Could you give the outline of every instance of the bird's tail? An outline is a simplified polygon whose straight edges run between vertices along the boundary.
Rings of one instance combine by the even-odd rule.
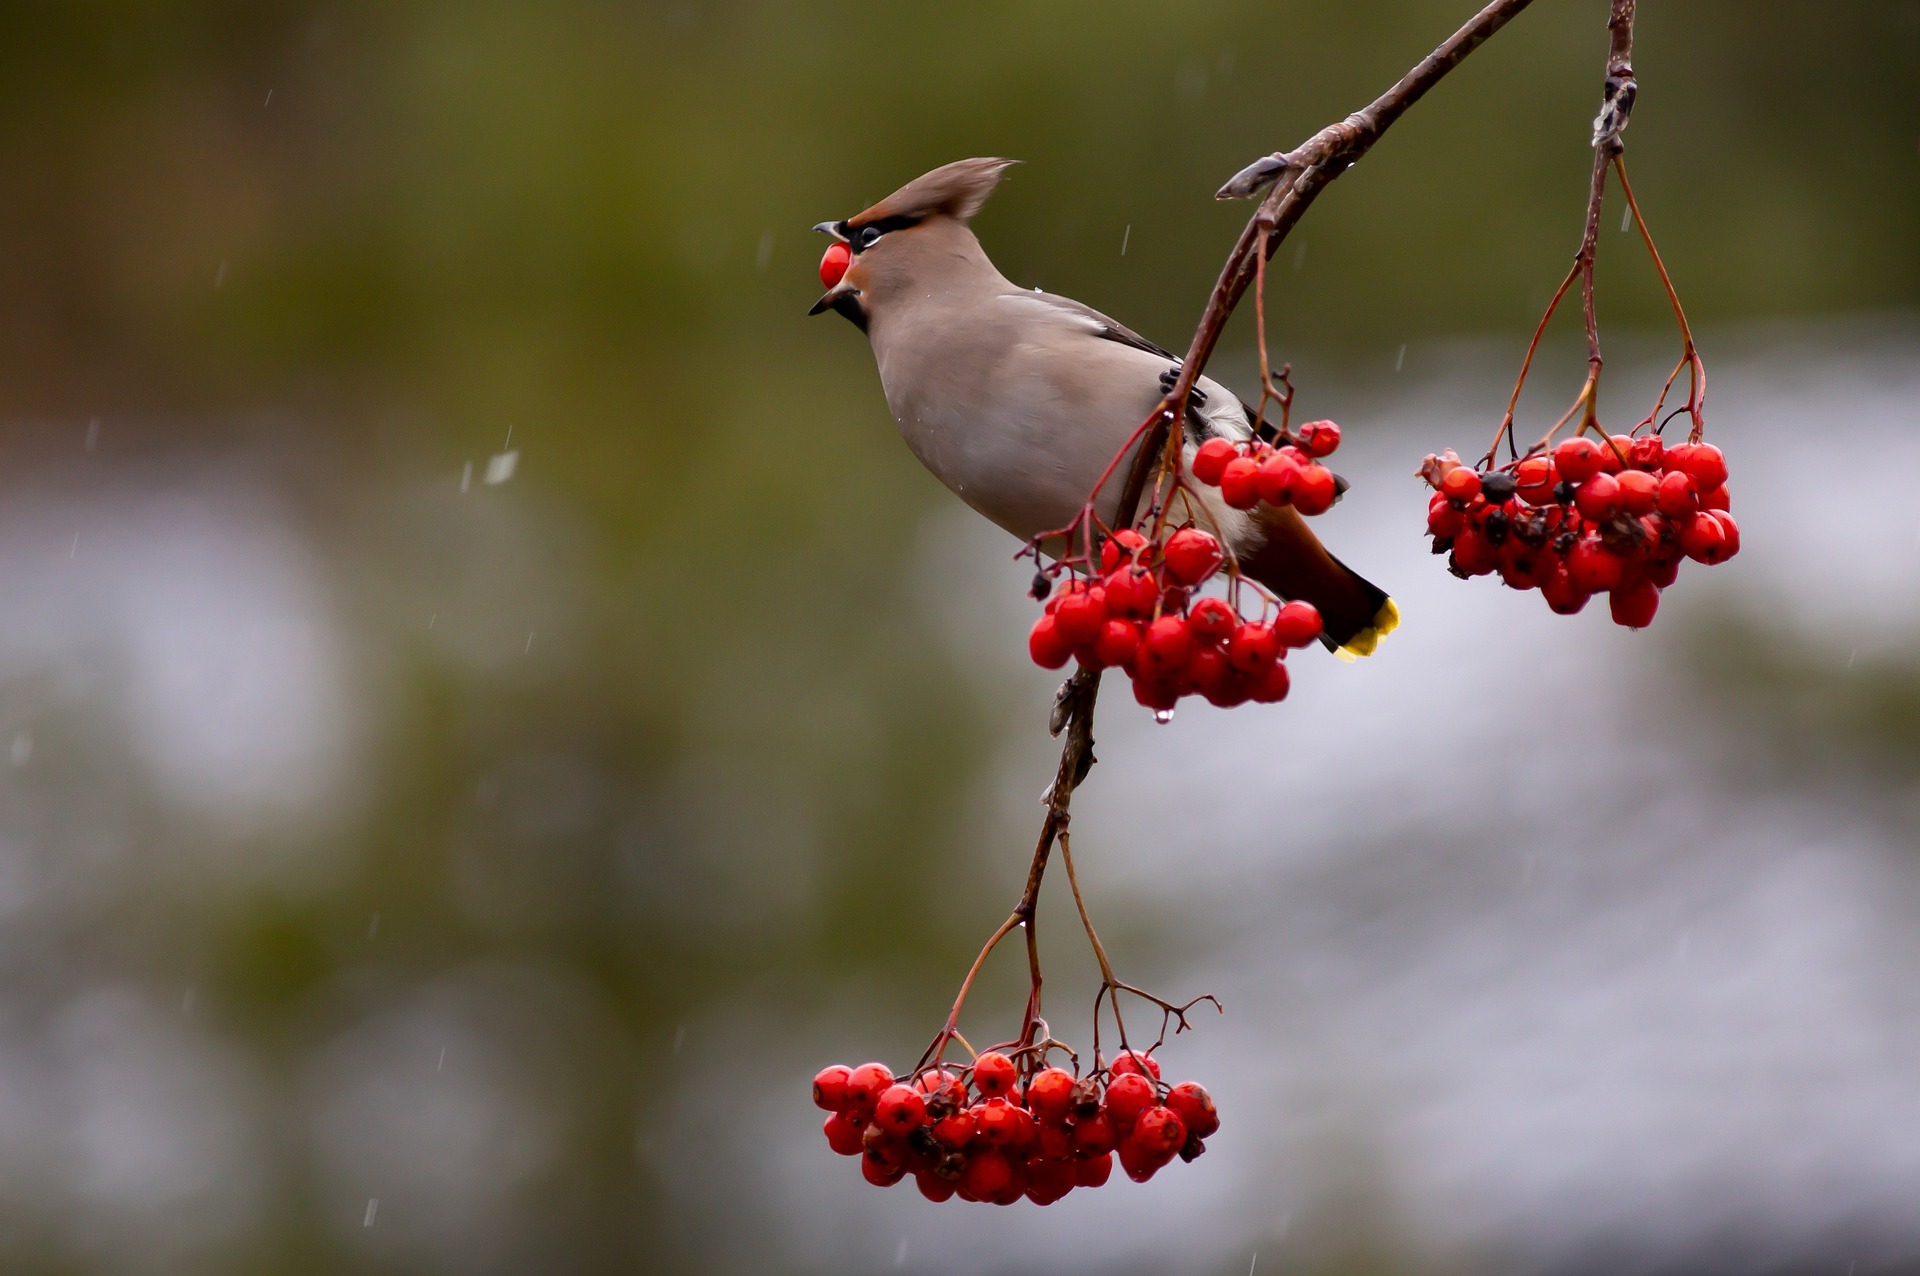
[[[1312,603],[1321,614],[1325,628],[1322,641],[1344,659],[1372,654],[1379,640],[1398,626],[1399,611],[1390,597],[1328,552],[1300,515],[1289,507],[1262,506],[1260,521],[1267,535],[1264,544],[1241,560],[1241,570],[1282,597]]]

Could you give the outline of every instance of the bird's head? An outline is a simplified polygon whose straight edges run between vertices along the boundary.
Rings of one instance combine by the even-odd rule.
[[[965,223],[978,212],[1014,160],[976,157],[947,164],[913,180],[873,206],[840,222],[821,222],[813,228],[834,238],[821,262],[821,277],[827,289],[808,314],[837,311],[864,331],[876,307],[884,307],[890,297],[922,283],[925,271],[952,257],[946,250],[955,238],[973,241]]]

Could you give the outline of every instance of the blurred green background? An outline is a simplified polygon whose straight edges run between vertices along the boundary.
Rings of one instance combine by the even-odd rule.
[[[1020,667],[1019,574],[899,445],[861,338],[833,316],[809,321],[820,220],[849,215],[930,166],[974,154],[1024,159],[976,225],[1009,277],[1077,297],[1180,347],[1247,209],[1210,200],[1226,175],[1365,103],[1468,15],[1465,2],[824,6],[800,3],[73,3],[0,6],[0,749],[0,1267],[24,1273],[1017,1270],[1235,1270],[1264,1237],[1261,1269],[1446,1270],[1467,1261],[1579,1270],[1621,1253],[1668,1266],[1750,1254],[1680,1241],[1629,1208],[1559,1242],[1551,1203],[1461,1240],[1412,1216],[1381,1223],[1374,1147],[1308,1138],[1285,1202],[1249,1191],[1259,1163],[1219,1156],[1180,1171],[1220,1214],[1197,1252],[1084,1247],[1119,1214],[978,1212],[909,1248],[927,1205],[872,1193],[818,1144],[803,1084],[822,1062],[912,1056],[1021,877],[1048,749],[1037,728],[1048,680]],[[1920,263],[1920,4],[1647,0],[1629,156],[1637,190],[1697,326],[1746,359],[1729,401],[1783,412],[1782,441],[1871,419],[1910,427]],[[1418,455],[1479,442],[1522,341],[1576,246],[1603,49],[1605,0],[1541,0],[1442,85],[1321,200],[1276,262],[1276,342],[1356,438],[1350,477],[1370,480],[1399,579],[1440,575],[1418,556]],[[1793,581],[1722,594],[1636,649],[1726,732],[1660,740],[1686,761],[1722,756],[1720,802],[1765,773],[1817,806],[1842,790],[1904,863],[1916,729],[1909,534],[1868,521],[1856,539],[1896,584],[1847,595],[1883,622],[1881,645],[1808,671],[1809,647],[1836,640],[1832,612],[1781,618]],[[1230,969],[1290,987],[1285,965],[1228,963],[1262,922],[1208,932],[1234,892],[1151,882],[1112,888],[1116,933],[1155,971]],[[1663,356],[1664,299],[1629,237],[1605,240],[1600,306],[1623,377],[1639,387]],[[1816,1271],[1856,1225],[1903,1271],[1920,1264],[1920,1237],[1879,1231],[1875,1202],[1841,1191],[1831,1221],[1755,1234],[1754,1252]],[[1434,606],[1479,639],[1433,649],[1433,667],[1499,685],[1531,648],[1496,648],[1511,598],[1445,581]],[[1469,750],[1402,769],[1469,788],[1488,824],[1533,829]],[[1310,753],[1284,709],[1234,726],[1237,758]],[[1210,727],[1138,738],[1143,777],[1198,765]],[[1364,702],[1377,736],[1427,731],[1415,685]],[[1204,808],[1188,832],[1112,822],[1141,865],[1184,835],[1209,855]],[[1245,871],[1301,848],[1268,827],[1219,833]],[[1253,1103],[1258,1037],[1232,1038],[1223,1107]],[[1917,1024],[1900,996],[1868,1012],[1904,1061]],[[1544,413],[1579,354],[1557,343],[1542,369]],[[1327,816],[1344,829],[1393,793],[1386,783]],[[1342,719],[1343,677],[1293,723]],[[1236,325],[1216,370],[1244,371],[1250,335]]]

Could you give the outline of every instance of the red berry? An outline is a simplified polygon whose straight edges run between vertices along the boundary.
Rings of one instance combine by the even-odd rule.
[[[1292,484],[1291,503],[1302,515],[1313,516],[1323,513],[1332,506],[1338,494],[1338,485],[1333,473],[1325,467],[1315,463],[1303,468]]]
[[[880,1096],[895,1080],[886,1064],[870,1062],[850,1070],[846,1094],[847,1109],[864,1119],[872,1114]]]
[[[917,1188],[926,1199],[938,1203],[944,1202],[952,1198],[957,1190],[957,1183],[940,1177],[932,1172],[920,1171],[915,1173]]]
[[[1063,1159],[1071,1156],[1074,1150],[1072,1129],[1062,1121],[1050,1120],[1036,1123],[1036,1134],[1033,1144],[1033,1155],[1045,1159]]]
[[[846,1065],[835,1064],[821,1070],[813,1080],[813,1101],[818,1108],[836,1113],[846,1106],[847,1086],[851,1071]]]
[[[1712,564],[1722,561],[1727,557],[1728,533],[1715,512],[1705,512],[1691,516],[1681,527],[1680,545],[1685,555],[1701,563]]]
[[[1207,1090],[1196,1082],[1184,1082],[1173,1087],[1166,1099],[1166,1106],[1179,1115],[1190,1135],[1202,1139],[1209,1137],[1218,1130],[1220,1123],[1216,1107]]]
[[[1111,1152],[1116,1145],[1118,1134],[1109,1111],[1103,1106],[1095,1116],[1078,1119],[1073,1126],[1073,1139],[1076,1149],[1084,1155],[1095,1156]]]
[[[1460,505],[1465,505],[1481,494],[1481,476],[1468,466],[1458,466],[1445,474],[1439,485],[1439,491],[1450,500]]]
[[[1163,676],[1178,672],[1184,665],[1193,650],[1192,635],[1187,620],[1177,616],[1163,616],[1148,627],[1136,655],[1136,666],[1144,675]]]
[[[1115,1128],[1124,1131],[1130,1129],[1139,1115],[1154,1104],[1157,1098],[1155,1082],[1139,1072],[1129,1072],[1110,1077],[1106,1093],[1106,1106]]]
[[[1628,513],[1636,517],[1653,513],[1662,481],[1650,473],[1637,470],[1627,470],[1616,476],[1620,491],[1619,506]]]
[[[832,1151],[844,1156],[860,1155],[863,1150],[863,1122],[846,1112],[836,1112],[825,1119],[823,1130]]]
[[[1197,449],[1189,469],[1197,480],[1204,484],[1218,486],[1226,468],[1239,454],[1239,449],[1235,443],[1225,438],[1216,437],[1207,440]]]
[[[1722,559],[1734,557],[1738,552],[1740,547],[1740,539],[1738,526],[1731,514],[1723,510],[1711,511],[1713,517],[1721,524],[1727,535],[1726,547]]]
[[[1499,562],[1499,550],[1489,542],[1484,533],[1473,527],[1467,527],[1453,539],[1452,560],[1455,567],[1468,576],[1484,575],[1492,571]]]
[[[1063,667],[1072,653],[1073,644],[1069,643],[1059,632],[1055,616],[1050,614],[1043,614],[1035,623],[1029,634],[1029,655],[1038,666],[1049,669],[1058,669]]]
[[[1149,1054],[1127,1049],[1118,1054],[1109,1067],[1110,1074],[1115,1076],[1133,1073],[1148,1076],[1152,1079],[1159,1079],[1161,1072],[1158,1062]]]
[[[1112,573],[1123,564],[1133,561],[1135,551],[1145,548],[1148,544],[1147,538],[1140,533],[1130,529],[1124,529],[1113,534],[1102,546],[1100,554],[1101,569],[1103,573]]]
[[[1667,557],[1648,562],[1643,569],[1648,580],[1658,588],[1663,590],[1674,583],[1683,557]]]
[[[1142,619],[1151,615],[1160,593],[1159,586],[1153,574],[1148,570],[1123,565],[1108,575],[1104,581],[1106,611],[1109,616]]]
[[[1109,667],[1126,668],[1131,666],[1141,635],[1141,628],[1136,622],[1120,619],[1108,619],[1093,643],[1093,650],[1102,665]]]
[[[1617,474],[1627,469],[1631,460],[1632,438],[1626,435],[1611,435],[1600,444],[1603,468],[1607,473]]]
[[[1436,492],[1430,500],[1428,511],[1428,531],[1435,537],[1450,538],[1458,534],[1467,524],[1464,512],[1454,507],[1443,494]]]
[[[927,1119],[925,1100],[916,1088],[902,1084],[894,1084],[881,1094],[875,1108],[873,1123],[893,1136],[903,1137],[925,1124]]]
[[[1562,615],[1573,615],[1583,609],[1590,597],[1590,592],[1574,583],[1569,569],[1562,564],[1559,570],[1553,572],[1544,579],[1540,586],[1543,597],[1552,611]]]
[[[1317,640],[1325,629],[1320,614],[1313,604],[1296,600],[1285,604],[1279,609],[1272,623],[1273,632],[1284,647],[1302,648]]]
[[[1597,536],[1588,535],[1579,540],[1569,552],[1567,558],[1567,574],[1571,586],[1589,593],[1608,592],[1621,583],[1622,561],[1605,548]]]
[[[1676,460],[1675,465],[1693,477],[1700,488],[1706,490],[1721,486],[1727,481],[1728,471],[1724,456],[1719,448],[1710,444],[1702,443],[1693,446],[1682,459]]]
[[[1139,661],[1136,657],[1136,670],[1132,686],[1136,700],[1140,704],[1157,712],[1169,711],[1175,707],[1182,693],[1179,689],[1157,677],[1144,676],[1138,670]]]
[[[1340,427],[1330,419],[1304,423],[1296,432],[1299,438],[1301,447],[1310,455],[1316,458],[1322,458],[1331,454],[1338,448],[1341,435]]]
[[[1027,1168],[1025,1189],[1027,1197],[1037,1205],[1046,1206],[1066,1196],[1076,1185],[1077,1177],[1074,1161],[1032,1161]]]
[[[971,1107],[957,1111],[935,1123],[931,1128],[932,1137],[942,1145],[951,1149],[964,1148],[971,1142],[977,1133]]]
[[[1660,590],[1643,575],[1622,583],[1610,593],[1610,609],[1614,622],[1622,626],[1637,629],[1646,627],[1652,620],[1658,607]]]
[[[984,1149],[971,1154],[959,1182],[960,1189],[980,1199],[992,1198],[1009,1186],[1013,1178],[1012,1167],[1005,1155],[990,1149]]]
[[[1290,675],[1284,662],[1277,660],[1258,675],[1251,688],[1251,698],[1258,703],[1277,703],[1285,699],[1290,689]]]
[[[1018,1076],[1017,1069],[1011,1059],[997,1051],[989,1051],[978,1056],[973,1065],[973,1084],[982,1097],[990,1098],[1007,1095],[1012,1092]]]
[[[989,1145],[1009,1149],[1023,1147],[1034,1138],[1035,1126],[1031,1114],[1002,1097],[995,1097],[972,1109],[976,1139]]]
[[[1101,586],[1076,583],[1062,599],[1053,617],[1059,638],[1072,648],[1090,642],[1097,635],[1106,618],[1105,591]]]
[[[1227,603],[1217,598],[1204,598],[1192,606],[1188,617],[1189,627],[1196,638],[1205,643],[1214,644],[1224,641],[1233,634],[1236,622],[1235,613]]]
[[[1223,557],[1219,542],[1210,534],[1196,528],[1186,528],[1174,533],[1169,539],[1164,550],[1164,559],[1168,573],[1174,580],[1189,586],[1199,584],[1219,570]]]
[[[1223,500],[1232,508],[1244,510],[1251,509],[1260,502],[1258,482],[1260,463],[1246,456],[1240,456],[1229,462],[1222,474],[1220,485]]]
[[[1730,510],[1730,497],[1725,484],[1718,487],[1703,491],[1700,498],[1701,509],[1726,512]]]
[[[1690,475],[1676,471],[1669,471],[1660,480],[1655,503],[1657,511],[1668,518],[1679,519],[1699,508],[1698,487]]]
[[[1629,453],[1629,461],[1632,468],[1652,472],[1659,472],[1666,467],[1664,442],[1661,436],[1653,433],[1633,438]]]
[[[1554,463],[1549,457],[1543,455],[1530,457],[1520,462],[1514,470],[1517,495],[1526,503],[1536,506],[1546,505],[1554,501],[1554,489],[1557,479]]]
[[[1130,1137],[1122,1140],[1117,1149],[1117,1158],[1124,1172],[1135,1182],[1145,1182],[1167,1163],[1158,1159],[1145,1147]]]
[[[1293,497],[1296,485],[1304,470],[1290,450],[1276,453],[1262,464],[1257,476],[1257,486],[1261,499],[1270,504],[1280,505],[1289,503]]]
[[[1610,518],[1619,508],[1622,495],[1620,481],[1610,473],[1604,471],[1594,475],[1581,485],[1576,494],[1576,505],[1582,515],[1597,522]]]
[[[1583,436],[1563,440],[1553,451],[1554,466],[1561,479],[1577,486],[1601,471],[1603,463],[1600,446]]]
[[[869,1155],[862,1158],[862,1172],[867,1181],[877,1186],[888,1187],[895,1185],[905,1177],[907,1171],[904,1162],[881,1159]]]
[[[819,274],[823,286],[830,289],[839,284],[849,266],[852,254],[849,246],[841,242],[834,242],[827,247],[819,264]]]
[[[1097,1187],[1104,1186],[1111,1176],[1113,1157],[1110,1151],[1096,1156],[1087,1157],[1076,1162],[1076,1182],[1079,1187]]]
[[[1188,1133],[1183,1120],[1175,1111],[1166,1106],[1152,1106],[1140,1114],[1129,1137],[1157,1160],[1170,1161],[1186,1142]]]
[[[1225,651],[1229,665],[1237,672],[1250,676],[1259,674],[1278,657],[1281,647],[1280,639],[1270,625],[1247,623],[1239,626],[1228,641]]]

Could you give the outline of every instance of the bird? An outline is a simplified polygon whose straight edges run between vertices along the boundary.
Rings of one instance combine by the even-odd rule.
[[[981,157],[952,162],[916,178],[859,214],[814,226],[850,252],[844,270],[808,313],[838,312],[870,340],[887,404],[910,451],[971,509],[1029,543],[1071,522],[1116,454],[1156,409],[1178,375],[1182,359],[1079,301],[1011,283],[992,263],[969,225],[1015,160]],[[1294,508],[1263,503],[1246,512],[1226,506],[1216,489],[1192,482],[1195,497],[1179,513],[1216,534],[1235,555],[1242,572],[1284,599],[1310,602],[1321,612],[1325,645],[1347,658],[1369,654],[1399,620],[1391,597],[1330,554]],[[1205,376],[1197,378],[1184,422],[1183,465],[1212,436],[1242,442],[1255,434],[1256,414],[1229,388]],[[1102,490],[1095,512],[1111,527],[1123,482],[1111,480]]]

